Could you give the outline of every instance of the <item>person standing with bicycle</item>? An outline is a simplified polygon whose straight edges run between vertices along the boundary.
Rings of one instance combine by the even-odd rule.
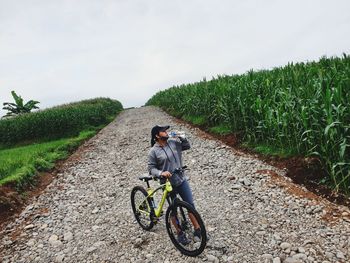
[[[184,136],[179,136],[175,138],[169,138],[167,131],[170,126],[163,126],[155,125],[151,131],[151,148],[148,155],[148,169],[150,174],[159,178],[168,178],[173,188],[175,194],[179,194],[183,201],[184,201],[195,207],[191,188],[185,176],[184,172],[172,173],[175,169],[183,167],[182,156],[182,152],[191,148],[190,144]],[[195,230],[194,235],[200,238],[200,231],[198,223],[192,214],[188,214],[191,220]],[[178,239],[180,243],[185,244],[188,242],[185,234],[178,228]]]

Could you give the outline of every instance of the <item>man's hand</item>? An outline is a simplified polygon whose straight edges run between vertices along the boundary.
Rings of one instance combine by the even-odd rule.
[[[166,178],[170,178],[172,176],[170,172],[169,171],[165,171],[161,173],[161,177],[162,176]]]

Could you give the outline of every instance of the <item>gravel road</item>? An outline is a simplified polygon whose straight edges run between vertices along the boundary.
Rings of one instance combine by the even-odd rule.
[[[350,262],[350,227],[349,212],[347,208],[333,205],[322,199],[314,200],[299,195],[306,191],[283,178],[284,172],[246,155],[238,153],[195,128],[182,124],[155,107],[144,107],[124,111],[95,137],[85,143],[86,151],[80,151],[81,156],[67,165],[47,189],[29,205],[13,223],[8,224],[0,235],[0,262],[192,262],[295,262]],[[151,232],[143,231],[134,220],[130,203],[130,193],[133,186],[144,184],[136,178],[147,171],[147,155],[150,145],[150,128],[156,124],[169,124],[174,129],[185,131],[192,146],[191,150],[184,152],[184,162],[192,169],[187,172],[194,194],[196,206],[203,218],[210,236],[207,248],[198,258],[191,258],[183,256],[175,249],[167,235],[164,222],[157,225]],[[298,194],[291,194],[290,188],[299,189]],[[278,173],[280,180],[270,175]],[[332,214],[332,209],[336,209],[337,213]]]

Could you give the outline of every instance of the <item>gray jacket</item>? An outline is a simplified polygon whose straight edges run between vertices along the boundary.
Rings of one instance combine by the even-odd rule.
[[[190,149],[190,144],[186,138],[172,139],[168,139],[167,144],[163,147],[156,143],[150,150],[148,156],[148,169],[150,174],[159,177],[162,172],[166,171],[173,172],[176,168],[180,168],[183,166],[182,159],[182,151]],[[181,176],[175,174],[170,177],[170,181],[173,186],[179,186],[182,182],[186,180],[184,174]]]

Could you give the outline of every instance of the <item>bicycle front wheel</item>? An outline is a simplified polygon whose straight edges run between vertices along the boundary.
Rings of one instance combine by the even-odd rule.
[[[154,226],[154,222],[152,221],[153,213],[153,209],[151,204],[151,200],[146,196],[148,196],[147,192],[144,188],[140,186],[137,186],[132,189],[131,196],[131,202],[132,208],[135,218],[140,226],[144,229],[146,230],[150,230]]]
[[[166,212],[166,226],[168,234],[172,242],[175,246],[182,254],[193,257],[197,256],[202,253],[206,246],[207,240],[206,230],[203,222],[198,212],[189,204],[183,201],[177,200],[174,204],[169,207]]]

